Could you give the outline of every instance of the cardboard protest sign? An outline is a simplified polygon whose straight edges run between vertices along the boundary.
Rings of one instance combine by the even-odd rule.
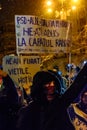
[[[40,70],[41,58],[38,56],[5,56],[3,59],[3,70],[9,74],[12,79],[13,79],[16,84],[18,84],[18,86],[22,86],[27,89],[28,87],[29,89],[29,85],[30,87],[32,83],[32,79],[35,73]]]
[[[61,51],[65,52],[68,51],[68,50],[70,46],[70,31],[71,33],[70,26],[70,22],[62,20],[49,20],[40,18],[36,16],[24,15],[15,15],[15,22],[16,36],[16,40],[17,54],[30,53],[57,53]]]

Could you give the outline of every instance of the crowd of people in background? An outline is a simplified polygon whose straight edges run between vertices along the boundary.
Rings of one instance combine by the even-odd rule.
[[[69,114],[67,111],[68,108],[72,106],[73,102],[82,90],[87,83],[87,63],[82,67],[84,68],[79,68],[81,67],[77,66],[73,69],[73,74],[71,77],[69,74],[63,75],[58,66],[54,66],[52,70],[39,71],[34,75],[32,84],[30,94],[28,95],[23,87],[19,86],[16,86],[14,82],[11,78],[7,73],[3,71],[3,68],[0,68],[0,130],[49,130],[59,130],[57,129],[64,130],[72,130],[76,129],[75,125],[75,117],[72,118],[70,115],[72,109],[69,109]],[[80,107],[80,106],[82,102],[81,101],[80,105],[76,105],[79,109],[83,107]],[[87,126],[86,129],[83,130],[87,130]],[[69,71],[70,70],[66,71],[69,72]],[[70,85],[69,83],[70,80]]]

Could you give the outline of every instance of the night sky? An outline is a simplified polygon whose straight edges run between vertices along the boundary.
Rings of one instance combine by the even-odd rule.
[[[2,21],[2,23],[10,21],[11,22],[13,22],[14,18],[14,15],[35,15],[48,18],[49,16],[47,14],[46,10],[47,6],[46,4],[46,0],[0,0],[0,3],[2,7],[2,10],[0,10],[0,24]],[[55,1],[53,1],[53,4],[55,5],[52,5],[54,9],[55,9],[59,10],[61,6],[59,2],[59,0]],[[53,13],[53,16],[51,15],[53,18],[54,14]]]
[[[2,10],[0,10],[0,22],[9,21],[13,21],[14,17],[14,15],[41,15],[44,11],[43,1],[37,0],[0,0],[0,3],[2,7]]]

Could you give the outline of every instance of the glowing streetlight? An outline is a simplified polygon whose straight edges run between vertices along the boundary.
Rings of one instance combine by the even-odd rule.
[[[47,1],[47,6],[51,6],[52,4],[52,2],[51,1]]]
[[[48,13],[52,13],[52,9],[50,8],[46,11],[48,11]]]
[[[47,7],[47,11],[50,15],[53,11],[53,5],[51,0],[47,0],[46,5],[47,5],[46,9]]]
[[[76,10],[76,6],[72,6],[71,8],[72,10]]]

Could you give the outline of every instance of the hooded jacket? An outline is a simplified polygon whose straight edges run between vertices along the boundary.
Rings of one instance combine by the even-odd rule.
[[[20,115],[18,120],[17,129],[20,130],[74,130],[74,128],[70,121],[67,111],[67,109],[69,106],[76,98],[79,94],[83,88],[87,81],[87,63],[82,70],[79,73],[75,80],[66,92],[62,95],[59,94],[60,90],[60,82],[51,74],[50,73],[41,71],[42,72],[37,72],[33,79],[33,84],[31,90],[31,95],[33,99],[33,101],[26,107],[20,111],[19,115]],[[55,99],[50,102],[48,102],[43,98],[41,97],[44,97],[43,93],[43,85],[51,81],[55,81],[56,83]],[[49,74],[49,78],[48,76]]]

